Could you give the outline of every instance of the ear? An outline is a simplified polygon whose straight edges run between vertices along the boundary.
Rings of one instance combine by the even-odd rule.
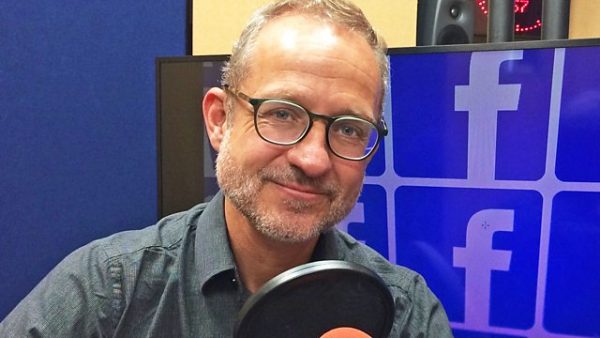
[[[220,146],[226,127],[227,129],[226,120],[225,102],[226,94],[221,88],[213,87],[205,94],[202,104],[202,109],[207,135],[212,146],[218,153]]]

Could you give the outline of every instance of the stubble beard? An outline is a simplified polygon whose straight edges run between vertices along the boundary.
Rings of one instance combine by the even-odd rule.
[[[281,242],[298,243],[307,241],[316,237],[321,233],[337,224],[346,217],[356,203],[360,190],[353,193],[345,191],[336,185],[323,179],[316,179],[308,177],[297,168],[290,166],[283,168],[264,167],[257,172],[248,174],[232,156],[230,145],[231,128],[225,132],[216,161],[216,174],[218,183],[224,194],[257,231],[270,238]],[[325,192],[329,199],[330,209],[323,215],[317,215],[316,219],[310,223],[304,224],[302,215],[307,215],[307,219],[316,216],[306,214],[316,207],[313,203],[292,199],[281,201],[287,212],[279,212],[279,208],[273,208],[258,200],[262,189],[267,182],[276,182],[280,183],[293,182],[307,186],[315,187]]]

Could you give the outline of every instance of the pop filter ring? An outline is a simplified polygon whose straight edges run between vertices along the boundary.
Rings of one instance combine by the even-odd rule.
[[[395,309],[393,298],[388,288],[382,279],[375,273],[369,269],[359,264],[340,260],[326,260],[313,262],[297,266],[282,273],[270,280],[246,301],[239,313],[234,332],[234,338],[254,338],[263,337],[256,330],[265,330],[265,324],[274,322],[273,318],[261,318],[261,316],[270,311],[269,306],[279,307],[284,314],[287,306],[281,302],[287,297],[294,296],[293,291],[300,297],[303,289],[316,288],[334,293],[333,297],[339,297],[344,290],[335,287],[340,284],[351,283],[350,288],[357,287],[363,289],[368,288],[369,298],[377,301],[377,311],[372,311],[381,314],[384,318],[377,318],[382,324],[376,329],[371,328],[365,332],[374,337],[387,337],[392,327]],[[349,309],[335,309],[339,313]],[[289,328],[285,335],[289,335],[293,331]],[[265,332],[270,337],[275,332]],[[358,329],[364,330],[364,328],[352,326]],[[373,307],[372,300],[369,305]]]

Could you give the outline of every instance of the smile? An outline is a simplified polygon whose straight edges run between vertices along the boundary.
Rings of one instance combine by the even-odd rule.
[[[309,201],[313,201],[319,199],[325,198],[329,195],[325,192],[308,186],[287,183],[271,182],[280,190],[291,198],[301,200]]]

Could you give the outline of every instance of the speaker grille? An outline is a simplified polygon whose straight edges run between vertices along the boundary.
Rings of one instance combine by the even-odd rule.
[[[474,6],[473,0],[419,0],[418,5],[417,28],[417,45],[431,45],[460,44],[471,43],[473,40],[475,7]]]

